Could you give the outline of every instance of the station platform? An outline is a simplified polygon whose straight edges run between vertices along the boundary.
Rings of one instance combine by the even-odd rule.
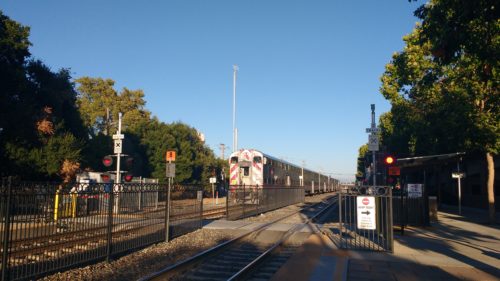
[[[438,213],[438,220],[429,227],[421,228],[412,227],[406,229],[404,235],[399,235],[395,231],[394,253],[345,250],[338,249],[336,245],[325,235],[318,233],[312,234],[303,245],[274,276],[272,280],[348,280],[352,281],[371,280],[500,280],[500,224],[486,224],[483,216],[478,216],[477,210],[463,210],[462,215],[456,214],[456,210],[448,210]]]

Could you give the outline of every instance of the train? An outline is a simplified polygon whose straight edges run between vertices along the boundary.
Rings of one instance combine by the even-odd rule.
[[[303,186],[306,194],[311,195],[316,193],[336,191],[340,186],[339,180],[323,174],[309,170],[280,159],[271,156],[255,149],[241,149],[232,153],[229,158],[230,173],[229,182],[230,190],[241,186],[253,186],[261,188],[268,188],[276,186],[282,187],[291,186]]]

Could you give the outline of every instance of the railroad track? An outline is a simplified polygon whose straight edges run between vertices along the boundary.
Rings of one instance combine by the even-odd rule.
[[[52,233],[40,236],[15,240],[10,243],[9,258],[12,265],[24,264],[30,262],[37,262],[43,260],[49,260],[55,258],[59,258],[67,254],[74,254],[106,246],[107,242],[107,233],[108,227],[105,225],[97,225],[94,227],[85,229],[73,230],[66,232]],[[113,242],[118,242],[138,238],[138,235],[147,235],[162,230],[164,221],[164,210],[154,212],[148,212],[138,215],[132,214],[129,220],[124,223],[113,223]],[[211,208],[203,211],[203,219],[223,217],[226,212],[226,207],[219,207],[217,208]],[[199,212],[188,212],[190,213],[173,214],[171,218],[172,221],[195,217]],[[147,224],[144,224],[144,218],[147,218]],[[1,254],[3,249],[0,249]]]
[[[288,242],[292,235],[336,204],[336,197],[331,197],[328,201],[313,205],[304,210],[294,212],[243,234],[238,237],[207,250],[197,255],[140,279],[141,281],[152,280],[240,280],[244,279],[255,280],[269,279],[286,261],[301,244]],[[299,213],[306,214],[305,221],[284,232],[266,232],[270,227]]]

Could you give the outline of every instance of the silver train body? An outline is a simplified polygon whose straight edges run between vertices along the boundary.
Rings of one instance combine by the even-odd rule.
[[[231,154],[229,159],[230,169],[229,186],[233,189],[239,186],[255,186],[260,188],[264,188],[276,186],[284,187],[289,186],[303,186],[307,194],[336,191],[340,186],[338,180],[304,168],[276,158],[253,149],[242,149]]]

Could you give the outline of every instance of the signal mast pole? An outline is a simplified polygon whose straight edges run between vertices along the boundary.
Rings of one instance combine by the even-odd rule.
[[[375,189],[376,183],[376,150],[372,151],[373,155],[373,161],[372,159],[373,167],[373,186]],[[376,128],[375,117],[375,104],[371,104],[371,128]]]
[[[118,183],[118,185],[121,181],[121,172],[120,168],[121,164],[121,149],[119,150],[117,150],[117,162],[116,179],[116,183]],[[118,127],[117,135],[120,136],[121,134],[122,115],[121,111],[119,114]],[[122,145],[120,139],[120,146]]]

